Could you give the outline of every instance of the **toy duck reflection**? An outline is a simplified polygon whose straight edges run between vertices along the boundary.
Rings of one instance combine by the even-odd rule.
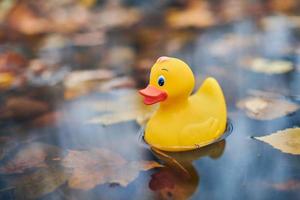
[[[147,123],[145,130],[145,139],[148,144],[156,148],[166,151],[185,151],[195,149],[212,143],[219,139],[223,134],[226,128],[227,113],[225,99],[221,88],[218,83],[214,78],[210,77],[206,79],[200,88],[195,94],[191,95],[195,84],[194,74],[186,63],[176,58],[164,57],[160,57],[156,62],[151,69],[150,82],[146,88],[139,91],[144,98],[144,103],[148,105],[154,104],[159,102],[160,106]]]

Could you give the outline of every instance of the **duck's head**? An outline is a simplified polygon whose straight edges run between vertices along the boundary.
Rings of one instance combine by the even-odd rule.
[[[195,82],[193,74],[191,70],[188,65],[184,62],[176,58],[164,57],[160,57],[152,67],[151,69],[149,85],[144,89],[140,90],[139,93],[144,96],[144,103],[148,105],[154,104],[159,102],[168,103],[177,101],[183,99],[187,99],[191,93],[194,87]]]

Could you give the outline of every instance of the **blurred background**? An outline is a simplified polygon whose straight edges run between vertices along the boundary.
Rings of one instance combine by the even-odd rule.
[[[125,0],[0,0],[0,182],[0,199],[124,199],[124,195],[131,199],[181,199],[202,197],[206,199],[295,199],[300,198],[299,187],[300,172],[299,165],[299,157],[285,156],[267,146],[249,139],[253,136],[261,136],[280,130],[300,125],[299,109],[300,93],[300,1],[292,0]],[[127,187],[120,187],[113,184],[98,187],[89,192],[70,189],[65,183],[66,179],[60,181],[49,179],[53,175],[51,170],[41,175],[30,169],[40,167],[28,165],[37,155],[27,150],[22,156],[23,160],[16,156],[34,142],[41,142],[59,148],[61,153],[69,149],[88,149],[92,147],[106,147],[130,160],[148,159],[160,163],[164,160],[137,142],[138,132],[150,115],[153,109],[143,106],[136,90],[147,86],[151,66],[161,56],[176,57],[186,61],[193,70],[197,81],[197,89],[206,76],[213,76],[220,82],[227,100],[229,114],[234,130],[227,142],[218,143],[192,155],[189,162],[182,161],[192,176],[192,180],[180,179],[173,169],[165,167],[154,173],[144,173],[135,181]],[[28,168],[31,176],[24,178],[23,172]],[[210,156],[216,162],[206,159],[197,161],[201,157]],[[35,187],[39,180],[43,180],[40,188]],[[179,160],[187,156],[178,156]],[[43,148],[48,155],[48,148]],[[288,184],[277,186],[282,182]],[[172,162],[165,157],[167,163]]]

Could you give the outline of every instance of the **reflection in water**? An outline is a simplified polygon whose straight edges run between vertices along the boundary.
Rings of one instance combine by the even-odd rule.
[[[199,175],[193,165],[193,161],[208,156],[214,159],[218,158],[223,154],[225,147],[226,142],[223,140],[218,142],[202,148],[193,151],[183,152],[170,152],[166,153],[156,149],[153,149],[154,154],[160,159],[164,162],[167,167],[160,169],[159,171],[152,175],[149,185],[150,189],[154,191],[159,199],[186,199],[193,195],[199,184]]]

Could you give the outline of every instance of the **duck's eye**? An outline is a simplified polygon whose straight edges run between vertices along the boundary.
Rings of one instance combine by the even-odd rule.
[[[159,86],[163,86],[165,83],[165,77],[161,75],[161,76],[158,77],[158,84]]]

